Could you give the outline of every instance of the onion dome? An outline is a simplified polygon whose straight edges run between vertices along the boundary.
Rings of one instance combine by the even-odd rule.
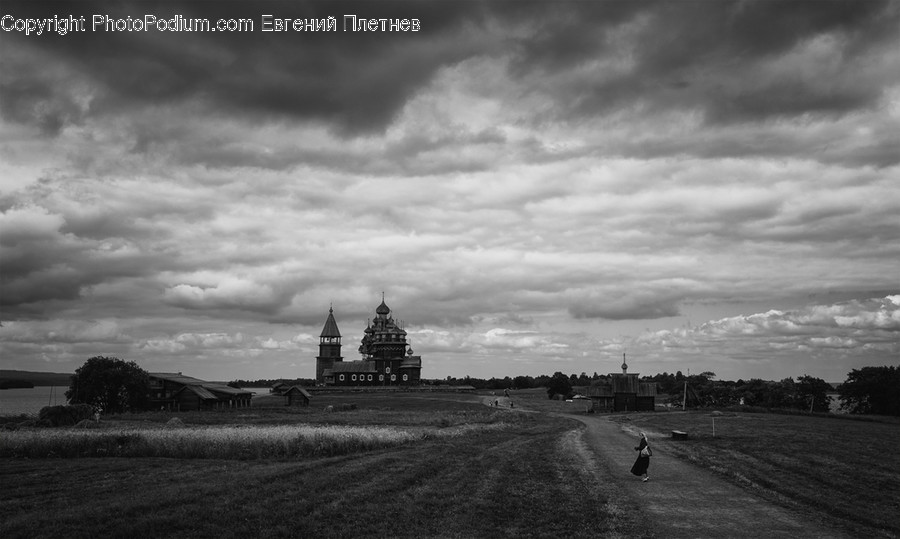
[[[386,315],[390,313],[390,308],[388,307],[383,299],[381,303],[376,309],[376,314],[381,315]]]

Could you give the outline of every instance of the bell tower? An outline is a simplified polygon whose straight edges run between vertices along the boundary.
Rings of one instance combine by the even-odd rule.
[[[332,368],[335,362],[339,362],[343,360],[341,353],[341,335],[335,320],[333,313],[333,307],[330,306],[329,313],[322,331],[320,335],[319,354],[316,359],[316,383],[324,383],[324,370]]]

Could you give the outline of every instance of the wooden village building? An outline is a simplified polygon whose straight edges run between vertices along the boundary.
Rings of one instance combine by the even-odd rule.
[[[311,398],[311,394],[303,388],[297,385],[294,385],[280,392],[285,398],[285,405],[290,406],[300,406],[305,407],[309,406]]]
[[[368,322],[358,350],[364,359],[353,361],[345,361],[341,354],[341,336],[331,308],[320,336],[319,355],[316,359],[316,385],[337,386],[400,386],[419,385],[421,378],[421,356],[416,356],[407,340],[407,332],[391,317],[391,310],[386,304],[383,297],[382,303],[376,308],[376,317]]]
[[[599,382],[588,389],[588,396],[592,399],[595,411],[654,411],[657,387],[655,382],[640,382],[638,373],[627,373],[628,368],[623,355],[622,373],[611,373],[608,378]]]
[[[285,382],[277,382],[270,388],[270,392],[280,395],[292,387],[292,385]]]
[[[151,409],[162,409],[172,411],[212,410],[251,407],[252,392],[215,382],[210,382],[176,373],[149,373],[150,383],[150,403]]]

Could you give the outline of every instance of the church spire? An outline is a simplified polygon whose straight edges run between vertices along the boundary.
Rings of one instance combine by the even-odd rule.
[[[341,336],[340,332],[336,323],[333,312],[333,306],[330,306],[329,313],[322,331],[320,335],[321,338],[330,337],[335,337],[340,338]]]

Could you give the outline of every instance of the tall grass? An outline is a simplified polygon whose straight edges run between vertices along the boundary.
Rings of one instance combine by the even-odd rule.
[[[95,457],[99,456],[242,459],[311,457],[330,456],[389,447],[409,442],[422,436],[414,432],[385,427],[285,426],[266,426],[262,427],[213,427],[182,429],[49,430],[19,431],[5,433],[0,440],[0,457]]]
[[[5,432],[0,439],[0,458],[93,457],[111,456],[120,457],[160,457],[198,459],[246,459],[320,457],[341,455],[391,447],[427,438],[460,436],[481,430],[495,430],[505,428],[503,423],[471,424],[442,429],[432,428],[407,428],[368,426],[327,426],[295,425],[238,427],[230,426],[169,429],[153,428],[120,428],[97,430],[66,429],[62,430],[46,429]]]

